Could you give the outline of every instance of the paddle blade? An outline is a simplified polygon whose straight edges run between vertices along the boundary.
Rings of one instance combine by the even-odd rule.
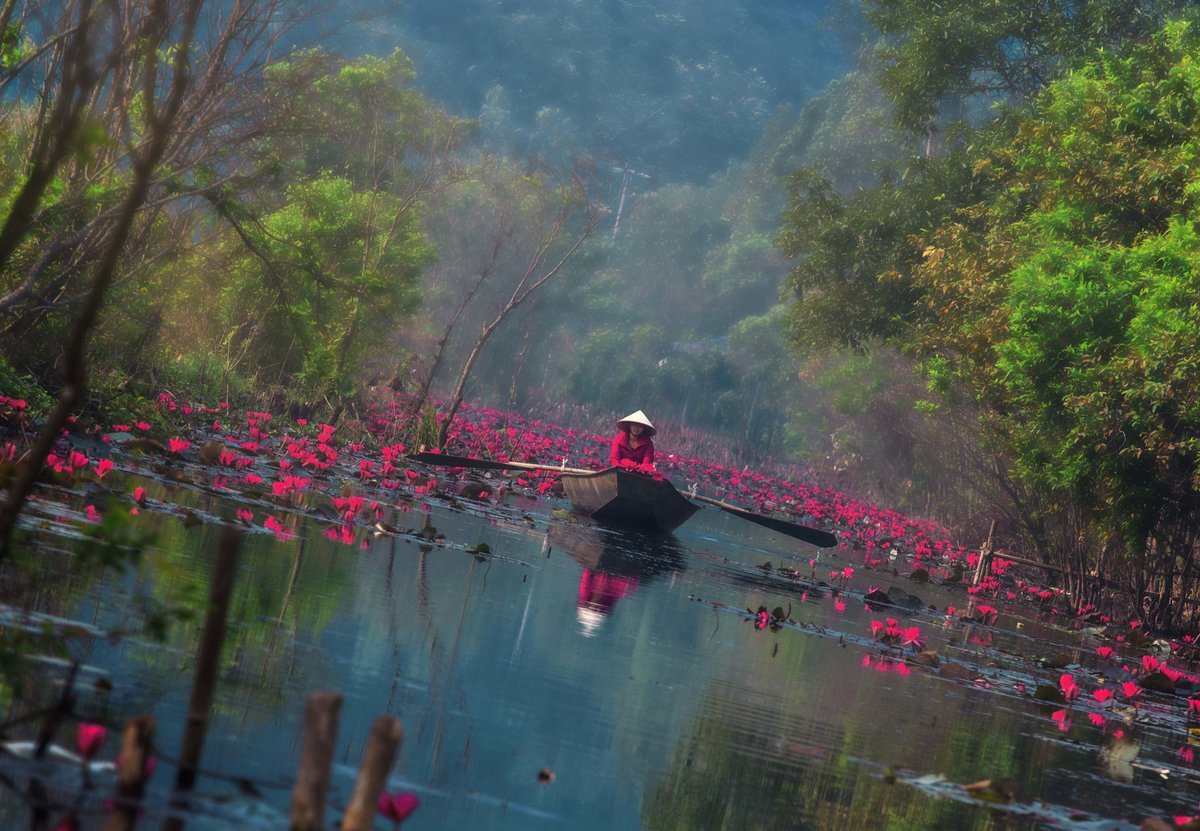
[[[772,517],[765,516],[731,506],[721,505],[722,510],[785,535],[798,539],[821,548],[837,547],[838,543],[836,536],[832,533]]]

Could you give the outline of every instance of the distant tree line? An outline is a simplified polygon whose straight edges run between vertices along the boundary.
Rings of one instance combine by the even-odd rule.
[[[743,43],[765,43],[816,11],[787,4],[700,7],[605,0],[560,20],[538,3],[472,3],[476,17],[423,3],[413,51],[428,57],[434,78],[418,89],[419,66],[393,45],[375,55],[285,46],[318,25],[304,6],[272,0],[95,3],[27,1],[0,9],[0,382],[46,397],[42,453],[73,411],[117,421],[162,387],[333,416],[392,389],[446,399],[450,412],[463,397],[545,413],[586,410],[591,427],[638,406],[667,424],[711,430],[741,443],[748,462],[772,456],[805,460],[829,484],[939,515],[980,536],[995,519],[1004,541],[1062,568],[1077,603],[1121,596],[1163,629],[1191,623],[1200,504],[1195,217],[1199,41],[1188,4],[1174,0],[973,3],[866,0],[848,6],[845,28],[863,45],[852,68],[794,107],[780,106],[789,71],[811,77],[825,52],[766,51],[753,63]],[[443,44],[453,35],[480,57],[452,79]],[[623,100],[638,127],[610,141],[603,128]],[[390,37],[388,17],[367,15],[360,31]],[[697,161],[664,162],[713,139]],[[669,175],[630,175],[653,157]],[[642,136],[645,155],[628,155],[629,136]],[[495,72],[525,60],[525,76]]]

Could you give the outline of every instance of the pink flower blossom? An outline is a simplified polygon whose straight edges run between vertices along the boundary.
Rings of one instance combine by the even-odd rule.
[[[86,760],[90,761],[98,754],[107,736],[106,728],[98,724],[83,722],[78,725],[76,732],[76,745],[80,755]]]
[[[420,800],[414,793],[385,793],[380,796],[378,807],[379,813],[397,825],[405,821],[416,811],[420,804]]]

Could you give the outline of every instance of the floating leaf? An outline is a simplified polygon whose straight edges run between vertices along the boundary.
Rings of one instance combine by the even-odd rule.
[[[1075,663],[1073,656],[1071,652],[1064,651],[1042,659],[1043,666],[1048,669],[1061,669]]]
[[[1066,698],[1062,691],[1058,687],[1046,684],[1038,684],[1036,688],[1033,696],[1035,700],[1040,701],[1059,704],[1066,704]]]
[[[937,652],[933,651],[921,651],[910,659],[910,663],[919,666],[926,666],[936,668],[940,666],[940,658]]]
[[[1148,674],[1139,681],[1139,685],[1144,689],[1152,691],[1173,694],[1175,690],[1175,682],[1168,676],[1162,672],[1157,670]]]
[[[880,609],[891,604],[887,594],[883,591],[877,588],[873,588],[868,591],[864,598],[865,603],[874,610],[878,611]]]

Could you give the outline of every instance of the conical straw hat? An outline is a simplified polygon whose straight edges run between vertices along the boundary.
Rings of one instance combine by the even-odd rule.
[[[642,411],[639,410],[617,421],[617,428],[623,428],[627,424],[639,424],[645,427],[645,435],[650,436],[655,435],[656,430],[652,424]]]

